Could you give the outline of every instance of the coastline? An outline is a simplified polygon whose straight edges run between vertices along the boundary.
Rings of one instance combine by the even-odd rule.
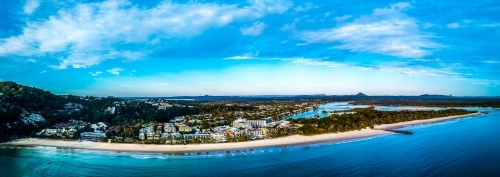
[[[421,124],[426,124],[439,122],[471,116],[479,115],[482,113],[473,113],[464,115],[444,117],[424,120],[419,120],[389,124],[378,125],[371,129],[368,128],[360,130],[337,133],[333,133],[310,136],[295,135],[273,139],[268,139],[243,142],[227,143],[205,144],[175,145],[156,145],[134,144],[103,143],[99,142],[80,141],[67,141],[44,139],[31,138],[21,139],[17,141],[2,143],[0,143],[0,146],[17,146],[21,147],[26,146],[30,147],[43,146],[63,148],[97,150],[109,151],[132,152],[165,153],[200,153],[216,151],[232,151],[266,147],[279,146],[310,144],[325,142],[333,142],[370,137],[384,135],[393,133],[379,129],[392,129],[399,128],[410,125]]]
[[[478,112],[476,113],[474,113],[463,115],[452,116],[444,117],[429,119],[420,120],[416,120],[404,122],[395,123],[391,124],[386,124],[374,126],[375,129],[395,129],[400,128],[411,125],[428,124],[436,123],[445,121],[450,120],[457,119],[465,117],[472,116],[480,115],[483,113]]]

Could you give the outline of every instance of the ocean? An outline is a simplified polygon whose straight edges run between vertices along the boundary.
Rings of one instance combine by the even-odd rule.
[[[10,147],[0,146],[0,176],[119,176],[123,177],[132,176],[261,176],[417,176],[500,176],[500,110],[496,110],[484,108],[475,108],[491,113],[478,116],[474,116],[432,124],[408,126],[402,129],[412,130],[415,134],[411,135],[393,134],[345,141],[282,147],[272,147],[236,152],[212,152],[208,154],[174,154],[113,152],[102,151],[61,149],[49,147]]]

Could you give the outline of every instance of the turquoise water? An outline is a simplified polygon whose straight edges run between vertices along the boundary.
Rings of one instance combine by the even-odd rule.
[[[285,147],[271,147],[236,153],[214,152],[207,155],[176,155],[141,153],[123,153],[85,150],[77,150],[37,147],[22,148],[0,147],[0,176],[51,176],[55,175],[74,176],[306,176],[462,176],[500,176],[500,110],[480,109],[489,110],[490,114],[470,117],[433,124],[412,126],[403,128],[412,130],[415,134],[410,136],[397,134],[348,141]]]
[[[352,105],[348,103],[350,102],[333,102],[331,103],[323,104],[317,109],[293,115],[287,118],[294,118],[292,119],[303,118],[312,118],[316,115],[317,115],[321,118],[323,118],[329,116],[329,114],[323,114],[322,111],[324,110],[328,112],[333,111],[347,111],[356,108],[366,108],[370,106],[364,105]],[[433,110],[442,109],[444,108],[424,107],[400,106],[376,106],[374,107],[378,110],[388,111],[403,110]]]

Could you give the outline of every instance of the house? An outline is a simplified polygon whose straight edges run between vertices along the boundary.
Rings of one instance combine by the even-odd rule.
[[[48,136],[55,135],[58,131],[58,129],[46,129],[41,132],[46,136]]]
[[[163,124],[161,123],[160,122],[157,126],[157,128],[156,132],[158,133],[162,133],[163,128]]]
[[[175,117],[174,120],[176,122],[182,122],[186,119],[185,118],[184,116],[180,117]]]
[[[144,132],[140,132],[139,135],[139,139],[144,140],[145,138],[145,133]]]
[[[175,127],[174,128],[174,124],[170,123],[166,123],[164,127],[164,132],[169,133],[173,133],[177,131]]]
[[[111,113],[109,114],[115,114],[116,108],[117,107],[107,107],[108,108],[104,111]]]
[[[162,134],[157,133],[153,135],[153,139],[155,140],[159,140],[161,135]]]
[[[154,135],[154,133],[152,132],[147,132],[146,135],[148,140],[149,140],[153,139]]]
[[[187,126],[180,126],[179,129],[180,132],[191,132],[193,129],[191,127]]]
[[[103,128],[104,130],[107,129],[108,126],[102,122],[97,123],[97,126],[99,126],[99,128]]]
[[[68,135],[72,137],[77,133],[77,130],[73,128],[72,127],[69,131],[68,129]]]

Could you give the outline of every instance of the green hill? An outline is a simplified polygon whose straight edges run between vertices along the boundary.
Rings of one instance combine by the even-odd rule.
[[[67,121],[70,119],[81,118],[90,111],[101,112],[109,105],[113,102],[120,99],[114,98],[109,98],[83,97],[68,95],[56,95],[38,88],[21,85],[10,81],[0,82],[0,141],[8,139],[11,135],[26,136],[57,123]],[[95,108],[90,110],[87,108]]]

